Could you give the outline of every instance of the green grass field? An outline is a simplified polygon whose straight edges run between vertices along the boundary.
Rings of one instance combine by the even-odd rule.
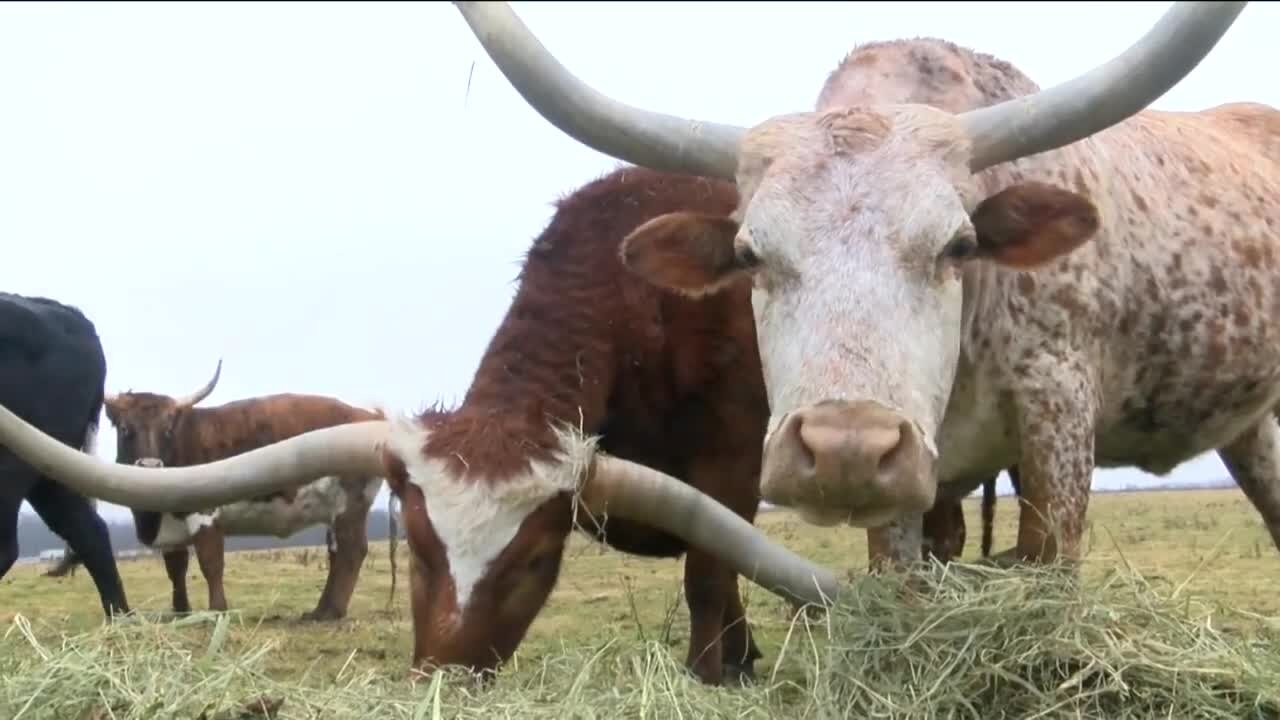
[[[389,608],[390,576],[387,543],[372,544],[347,620],[326,624],[302,623],[297,617],[314,604],[325,578],[324,556],[320,548],[233,553],[227,559],[226,588],[232,609],[222,627],[205,613],[185,626],[149,625],[131,640],[95,640],[95,633],[105,633],[94,587],[83,568],[72,578],[42,578],[43,565],[19,565],[0,585],[0,673],[32,673],[46,663],[71,662],[102,643],[126,654],[125,666],[142,667],[149,659],[166,663],[200,662],[205,679],[233,664],[251,662],[255,673],[280,687],[319,688],[353,682],[372,683],[406,703],[403,717],[456,717],[446,712],[410,710],[431,691],[404,681],[411,650],[411,625],[408,614],[406,546],[401,542],[399,588]],[[1150,580],[1186,585],[1184,593],[1203,596],[1270,618],[1280,615],[1280,557],[1252,507],[1237,489],[1096,494],[1091,502],[1085,579],[1128,565]],[[583,661],[615,641],[610,662],[624,666],[656,662],[654,648],[664,648],[673,666],[684,660],[687,616],[681,594],[680,563],[627,557],[574,536],[559,584],[511,665],[488,693],[536,682],[552,668]],[[749,616],[765,657],[756,668],[759,676],[802,684],[813,671],[814,641],[793,634],[795,615],[783,602],[744,581]],[[788,512],[762,514],[757,524],[798,553],[839,570],[860,574],[866,566],[865,532],[849,528],[821,529],[804,525]],[[121,562],[130,604],[159,621],[169,605],[169,586],[159,557]],[[1012,498],[1000,498],[995,534],[996,551],[1010,545],[1015,536],[1016,503]],[[0,695],[0,717],[54,717],[13,691]],[[964,559],[977,559],[980,534],[977,499],[965,501],[969,535]],[[365,717],[347,707],[303,712],[287,698],[280,717]],[[703,690],[680,676],[667,679],[712,704],[744,690]],[[83,717],[194,717],[116,705],[113,711]],[[205,585],[193,561],[188,583],[194,607],[205,608]],[[62,676],[51,671],[39,691],[57,696]],[[236,686],[222,693],[250,692],[251,688]]]

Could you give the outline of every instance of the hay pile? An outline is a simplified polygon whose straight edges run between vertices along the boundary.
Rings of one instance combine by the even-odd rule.
[[[923,569],[909,589],[884,578],[861,578],[839,608],[813,621],[797,615],[783,647],[762,643],[769,660],[782,656],[777,671],[764,664],[755,687],[746,690],[708,689],[688,678],[680,666],[684,648],[614,639],[546,658],[523,658],[522,667],[484,690],[447,673],[411,689],[399,679],[347,670],[335,680],[267,678],[260,669],[269,644],[241,653],[226,653],[227,617],[196,616],[182,622],[215,622],[206,647],[192,651],[175,643],[168,625],[142,622],[119,625],[49,643],[35,636],[20,615],[0,640],[0,716],[9,720],[309,718],[961,718],[1090,717],[1109,718],[1280,718],[1280,633],[1272,621],[1214,607],[1124,572],[1079,587],[1049,569],[1002,570],[956,565]]]

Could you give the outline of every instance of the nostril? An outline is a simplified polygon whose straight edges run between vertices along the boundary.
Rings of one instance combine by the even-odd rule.
[[[904,421],[898,425],[895,439],[891,441],[891,445],[881,457],[878,463],[878,469],[881,474],[891,470],[896,466],[908,461],[907,454],[909,453],[911,428],[909,423]]]
[[[796,469],[807,475],[813,473],[817,466],[816,456],[813,450],[806,441],[803,432],[803,419],[800,415],[796,415],[790,426],[789,432],[792,437],[793,444],[796,449],[797,457]]]

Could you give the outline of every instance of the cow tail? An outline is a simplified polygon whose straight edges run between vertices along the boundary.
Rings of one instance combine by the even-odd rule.
[[[389,612],[394,606],[398,572],[397,556],[398,542],[398,530],[395,513],[396,499],[395,494],[391,493],[388,504],[388,511],[387,515],[388,521],[389,551],[391,582],[387,605]]]

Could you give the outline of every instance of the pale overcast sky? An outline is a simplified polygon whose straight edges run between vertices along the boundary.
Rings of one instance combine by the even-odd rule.
[[[451,3],[5,3],[0,5],[0,232],[6,249],[0,288],[48,296],[79,306],[99,328],[108,360],[107,389],[186,393],[206,382],[220,356],[225,360],[220,386],[205,404],[285,391],[329,394],[353,403],[414,410],[435,399],[460,400],[492,331],[509,304],[520,257],[549,219],[552,200],[616,166],[616,162],[568,138],[531,110],[490,62]],[[548,48],[587,82],[626,102],[660,111],[748,125],[773,114],[810,109],[828,72],[856,42],[912,36],[940,36],[1012,61],[1044,88],[1068,79],[1122,51],[1167,9],[1168,2],[912,3],[535,3],[512,4]],[[1233,100],[1279,105],[1280,3],[1252,3],[1205,62],[1154,107],[1192,111]],[[1174,471],[1176,480],[1204,480],[1226,475],[1217,457],[1208,454]],[[1135,470],[1100,471],[1098,484],[1154,482]],[[115,434],[104,420],[98,455],[113,458]]]

